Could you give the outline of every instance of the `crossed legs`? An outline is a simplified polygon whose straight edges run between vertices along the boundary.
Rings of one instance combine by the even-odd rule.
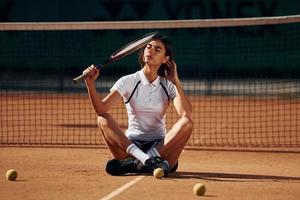
[[[164,140],[159,144],[156,147],[162,158],[168,161],[171,168],[175,166],[182,151],[185,145],[188,141],[193,129],[193,124],[191,119],[187,117],[182,117],[175,123],[171,129],[166,135]],[[97,121],[100,130],[105,140],[107,146],[113,158],[122,160],[132,156],[126,152],[127,147],[133,142],[127,138],[117,123],[110,114],[106,113],[98,117]]]
[[[126,136],[117,123],[112,117],[110,114],[106,113],[104,115],[98,116],[97,121],[100,131],[102,135],[105,140],[107,146],[113,158],[121,160],[125,159],[131,156],[126,151],[127,147],[132,143]]]

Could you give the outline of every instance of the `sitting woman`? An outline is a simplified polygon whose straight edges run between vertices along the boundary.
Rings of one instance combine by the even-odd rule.
[[[141,65],[141,69],[135,73],[121,77],[112,87],[109,94],[103,98],[96,92],[95,81],[101,72],[93,64],[83,72],[88,74],[85,81],[91,103],[95,111],[98,115],[98,126],[113,158],[107,162],[106,171],[112,175],[119,175],[128,173],[151,172],[157,168],[162,168],[165,174],[176,171],[179,157],[192,132],[193,126],[191,118],[192,106],[188,99],[184,93],[183,88],[177,73],[177,66],[172,57],[172,51],[169,39],[165,36],[157,34],[154,37],[140,52],[139,60]],[[125,103],[128,116],[128,128],[125,133],[121,129],[118,124],[108,112],[112,108],[118,104],[122,99]],[[179,115],[179,119],[173,126],[167,133],[165,119],[167,109],[171,102]]]

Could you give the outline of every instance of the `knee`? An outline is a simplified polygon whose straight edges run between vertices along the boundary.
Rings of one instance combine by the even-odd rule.
[[[97,123],[99,128],[103,128],[108,126],[108,116],[107,115],[109,114],[103,114],[97,117]]]
[[[183,125],[184,132],[190,135],[192,133],[193,127],[193,122],[191,118],[184,116],[186,117],[183,117],[181,118],[182,122],[182,127]]]

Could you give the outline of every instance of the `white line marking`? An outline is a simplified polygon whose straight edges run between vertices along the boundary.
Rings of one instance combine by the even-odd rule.
[[[139,181],[146,176],[140,176],[142,177],[138,177],[122,186],[112,192],[100,199],[101,200],[111,200],[111,199],[127,189]]]

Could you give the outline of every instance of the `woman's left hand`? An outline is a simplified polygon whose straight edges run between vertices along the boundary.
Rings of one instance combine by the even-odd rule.
[[[171,61],[167,61],[166,64],[168,66],[166,78],[167,79],[173,83],[174,84],[179,81],[177,70],[177,65],[172,59]]]

